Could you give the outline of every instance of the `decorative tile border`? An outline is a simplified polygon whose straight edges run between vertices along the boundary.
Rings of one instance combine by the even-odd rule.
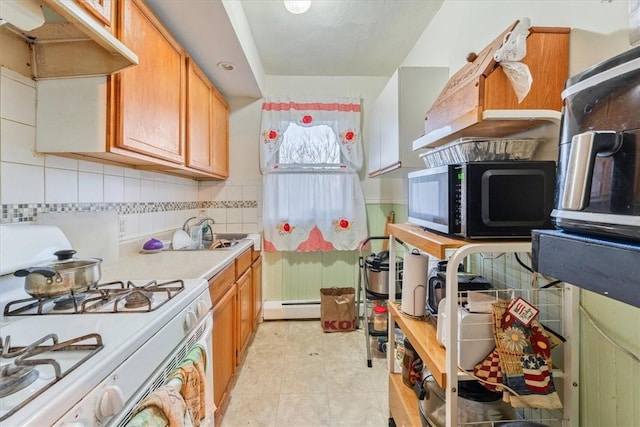
[[[115,211],[122,215],[198,209],[215,208],[258,208],[258,201],[217,201],[215,202],[140,202],[118,203],[65,203],[13,204],[5,204],[1,205],[0,223],[25,222],[29,222],[34,221],[39,213],[63,212],[82,212],[105,211]]]

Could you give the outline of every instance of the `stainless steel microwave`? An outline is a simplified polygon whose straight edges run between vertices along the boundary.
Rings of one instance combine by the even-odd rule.
[[[428,229],[470,239],[495,238],[519,238],[530,237],[531,230],[535,228],[552,228],[550,215],[554,201],[556,166],[554,161],[501,161],[497,162],[470,162],[427,169],[408,174],[408,221]]]

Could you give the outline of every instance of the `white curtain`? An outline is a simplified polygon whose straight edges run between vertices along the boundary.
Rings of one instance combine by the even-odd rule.
[[[359,99],[344,98],[318,101],[268,100],[263,103],[260,139],[261,170],[264,176],[263,214],[265,251],[316,251],[355,250],[367,234],[365,205],[358,175],[363,159],[361,139],[360,118],[361,105]]]

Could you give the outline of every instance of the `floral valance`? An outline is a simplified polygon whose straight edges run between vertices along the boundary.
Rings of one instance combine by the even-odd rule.
[[[267,100],[263,103],[260,137],[260,159],[264,182],[263,217],[265,251],[320,251],[355,250],[367,234],[366,211],[358,174],[363,162],[363,154],[361,140],[361,99],[341,98],[328,100]]]
[[[268,99],[263,103],[262,110],[260,156],[260,162],[262,173],[268,173],[276,171],[280,168],[277,154],[284,140],[285,133],[290,126],[311,127],[324,125],[332,130],[339,145],[341,154],[338,166],[350,170],[359,171],[363,163],[363,154],[360,129],[361,125],[361,103],[359,98],[341,98],[337,99],[308,102],[300,100],[296,101],[279,99]]]

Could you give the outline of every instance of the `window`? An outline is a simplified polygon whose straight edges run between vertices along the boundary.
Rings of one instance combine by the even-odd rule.
[[[365,204],[357,171],[362,167],[362,151],[360,143],[360,100],[342,100],[327,102],[264,102],[260,136],[261,148],[261,166],[264,176],[263,216],[265,251],[314,251],[355,250],[367,236]]]
[[[283,141],[278,151],[276,163],[280,165],[311,165],[318,166],[322,165],[331,166],[337,166],[343,162],[341,155],[340,147],[334,132],[329,126],[322,124],[305,128],[294,123],[290,123],[283,135]]]

